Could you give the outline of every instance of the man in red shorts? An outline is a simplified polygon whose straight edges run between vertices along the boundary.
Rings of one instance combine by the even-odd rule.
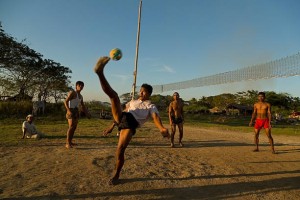
[[[252,151],[257,152],[259,151],[258,145],[259,143],[259,134],[261,129],[264,128],[268,137],[271,146],[272,152],[274,155],[275,153],[274,146],[274,142],[271,133],[271,106],[269,103],[265,102],[265,93],[263,92],[259,92],[258,97],[258,102],[254,104],[254,108],[251,120],[249,124],[249,126],[253,126],[253,121],[256,117],[254,128],[255,133],[254,140],[255,145],[256,143],[256,148]]]

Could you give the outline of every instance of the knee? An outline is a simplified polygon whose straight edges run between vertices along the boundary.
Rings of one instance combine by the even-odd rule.
[[[268,137],[268,138],[272,140],[273,140],[272,136],[270,134],[266,136]]]
[[[122,155],[124,155],[126,148],[125,146],[118,146],[117,149],[117,156]]]
[[[76,127],[74,126],[70,126],[69,129],[69,131],[75,131],[76,129]]]
[[[107,93],[111,100],[115,100],[119,99],[118,93],[115,91],[113,90]]]

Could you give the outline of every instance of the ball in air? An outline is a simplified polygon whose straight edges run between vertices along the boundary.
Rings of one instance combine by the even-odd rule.
[[[122,52],[119,48],[115,48],[111,50],[109,55],[111,59],[116,61],[121,59],[122,57]]]

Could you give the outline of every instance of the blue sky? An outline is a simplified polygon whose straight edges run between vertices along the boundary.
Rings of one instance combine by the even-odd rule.
[[[224,72],[276,59],[298,53],[300,49],[300,0],[166,0],[143,0],[137,84],[148,83],[154,85],[183,81]],[[0,0],[0,20],[5,31],[15,37],[20,41],[26,38],[28,46],[44,55],[44,58],[51,59],[68,67],[72,70],[72,85],[78,80],[85,81],[85,87],[82,93],[86,100],[95,100],[108,101],[101,89],[97,78],[92,69],[99,56],[108,55],[112,48],[119,47],[123,52],[123,58],[119,61],[110,61],[105,70],[106,75],[113,88],[120,94],[130,92],[132,88],[134,64],[139,0],[21,0]],[[266,91],[286,92],[294,96],[300,96],[299,83],[300,77],[288,77],[275,79],[243,82],[182,90],[178,91],[185,100],[229,92],[233,93],[250,89]],[[170,91],[162,94],[166,95],[174,93]]]

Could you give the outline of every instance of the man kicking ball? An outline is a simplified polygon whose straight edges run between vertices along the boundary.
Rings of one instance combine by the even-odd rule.
[[[122,111],[120,100],[117,93],[113,90],[104,75],[104,69],[105,65],[109,62],[110,58],[108,57],[101,57],[97,62],[94,68],[95,73],[97,74],[99,78],[100,84],[103,90],[108,96],[111,102],[112,115],[120,131],[120,134],[116,154],[116,171],[113,177],[109,182],[112,186],[118,183],[121,170],[124,164],[124,154],[127,147],[132,137],[135,133],[137,128],[144,124],[148,120],[150,116],[153,118],[155,124],[160,131],[163,137],[171,138],[170,137],[168,130],[163,126],[157,109],[153,103],[152,105],[149,99],[153,90],[151,85],[145,84],[141,86],[139,97],[137,100],[132,100],[126,104],[126,108],[125,111]]]

